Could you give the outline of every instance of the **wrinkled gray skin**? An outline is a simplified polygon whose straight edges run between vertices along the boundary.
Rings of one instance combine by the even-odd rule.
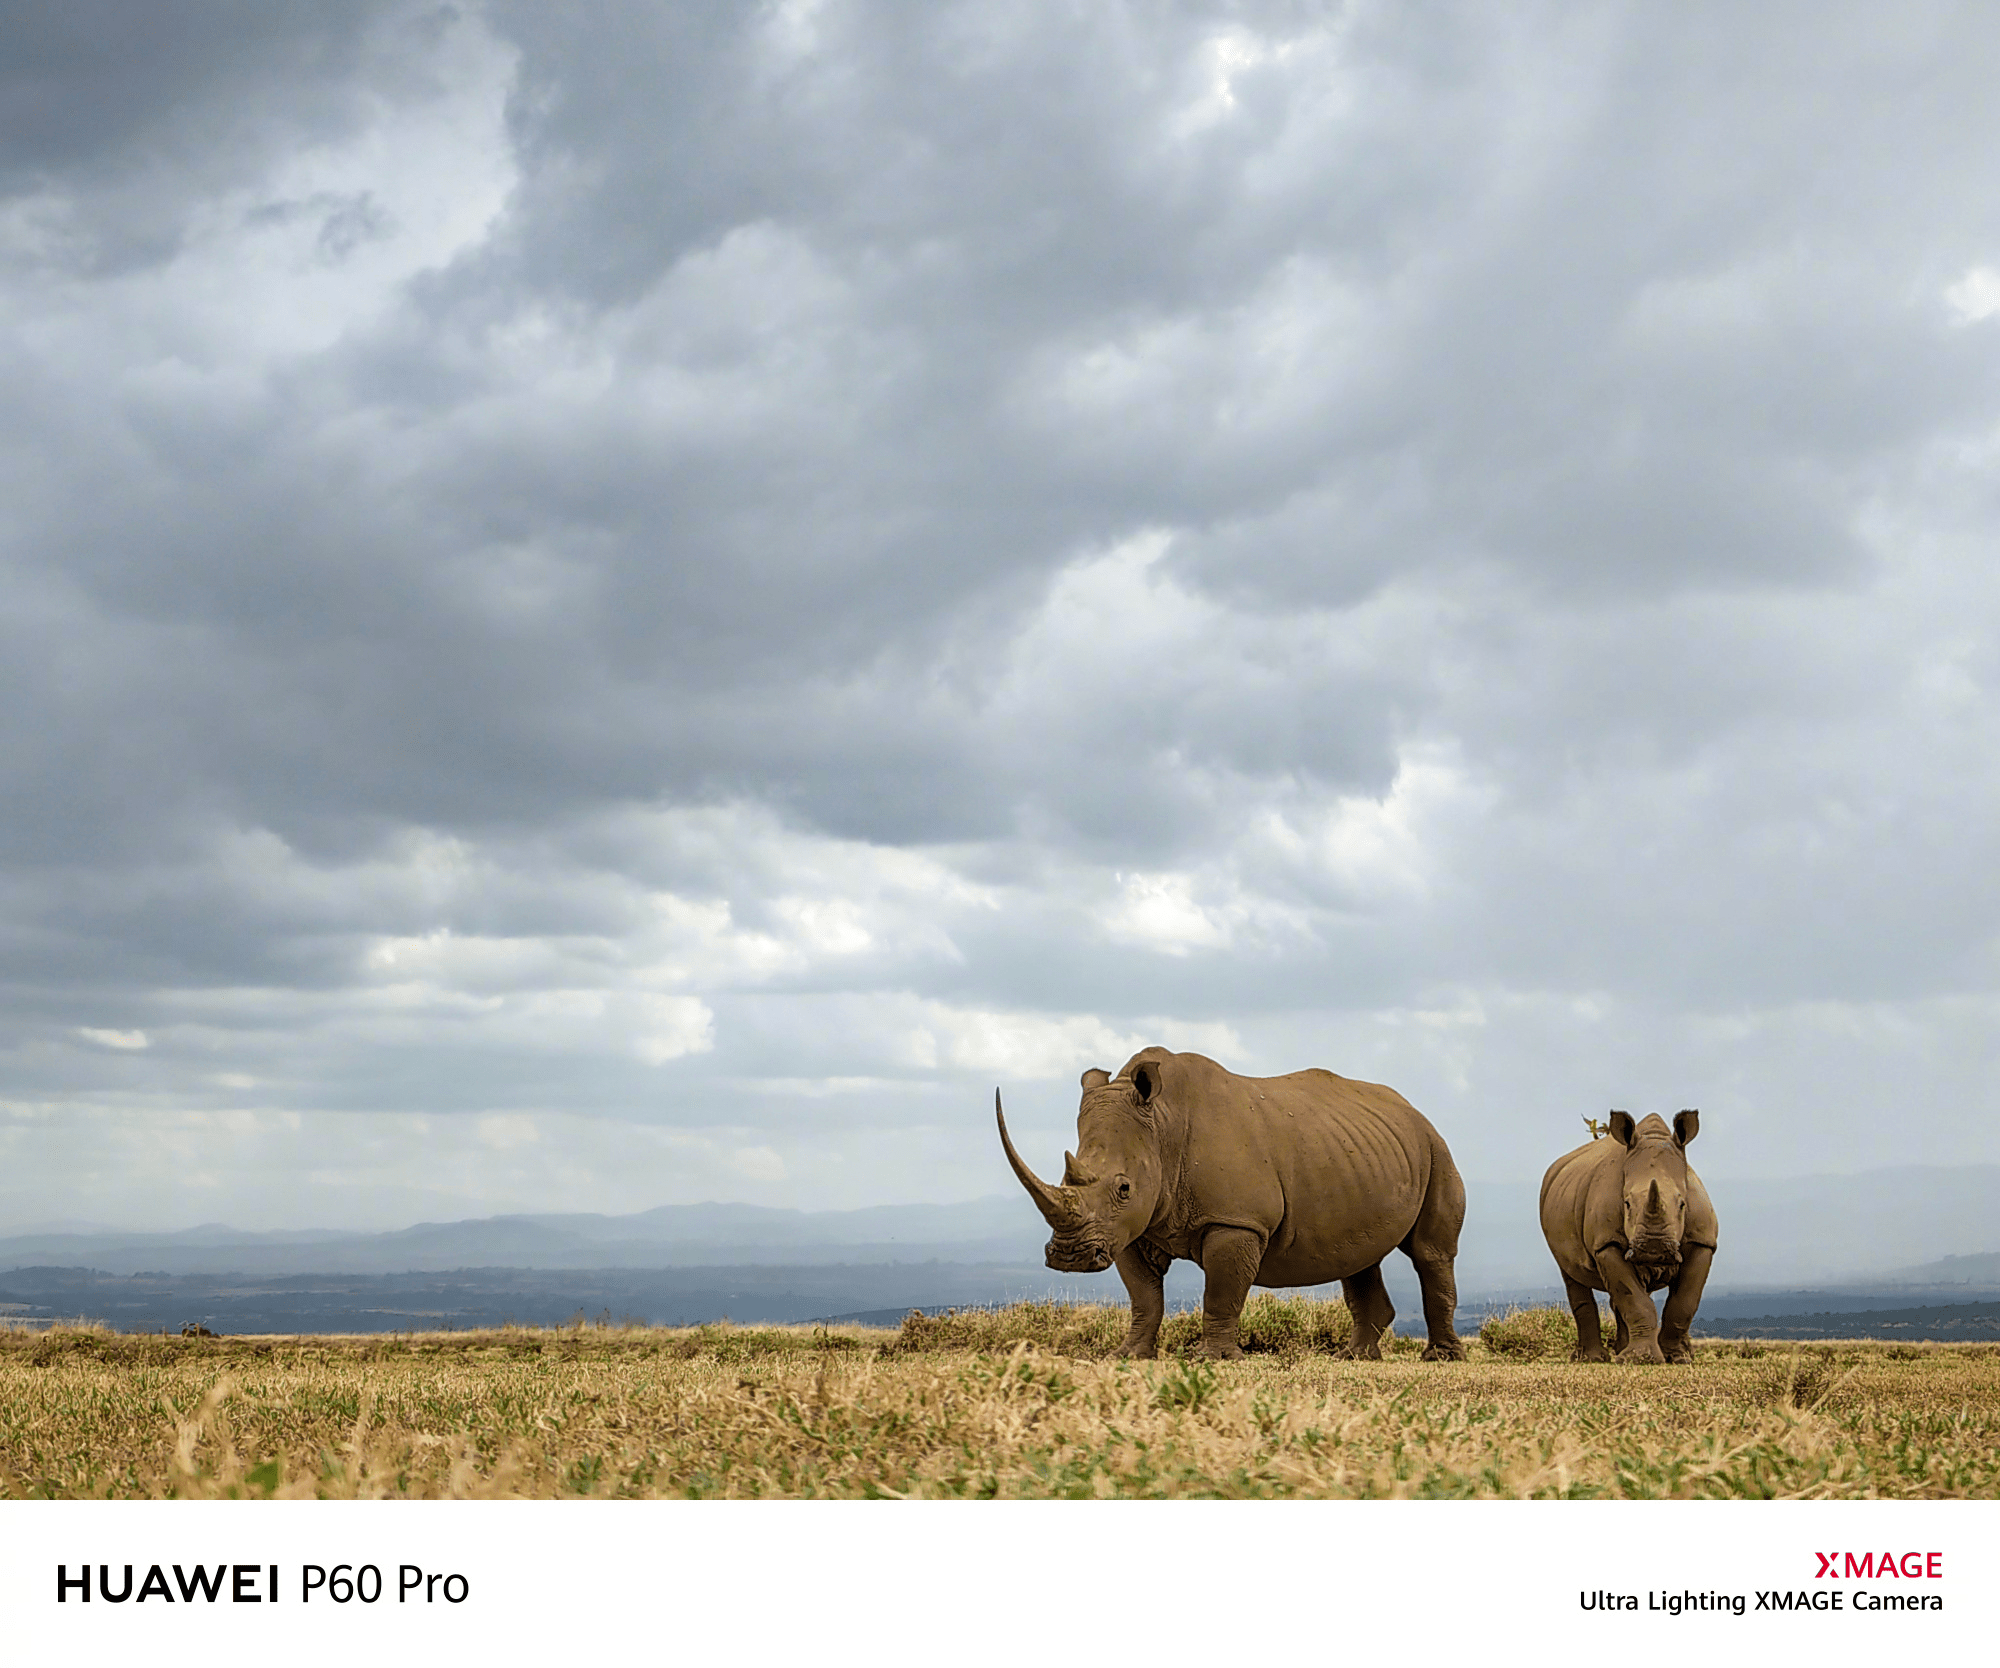
[[[1685,1363],[1693,1359],[1689,1333],[1717,1246],[1717,1216],[1704,1187],[1687,1162],[1684,1150],[1698,1132],[1699,1112],[1684,1109],[1671,1128],[1656,1114],[1637,1123],[1622,1110],[1610,1113],[1608,1137],[1575,1149],[1552,1164],[1542,1183],[1540,1211],[1544,1235],[1561,1272],[1579,1330],[1578,1360],[1606,1361],[1595,1293],[1607,1291],[1616,1320],[1615,1347],[1621,1360]],[[1651,1293],[1664,1288],[1668,1294],[1662,1316],[1656,1316]]]
[[[1132,1321],[1118,1354],[1153,1359],[1164,1310],[1163,1275],[1174,1258],[1193,1260],[1205,1270],[1202,1352],[1213,1359],[1239,1357],[1239,1317],[1252,1285],[1295,1288],[1340,1279],[1355,1324],[1346,1355],[1380,1360],[1380,1339],[1395,1316],[1379,1268],[1386,1253],[1400,1248],[1417,1268],[1429,1335],[1425,1359],[1464,1359],[1453,1325],[1456,1298],[1453,1266],[1464,1212],[1464,1187],[1445,1143],[1426,1119],[1391,1089],[1312,1069],[1266,1080],[1237,1076],[1206,1057],[1149,1047],[1133,1057],[1115,1078],[1099,1068],[1083,1074],[1077,1154],[1067,1155],[1060,1185],[1043,1183],[1013,1149],[996,1090],[996,1117],[1008,1161],[1053,1230],[1045,1260],[1055,1270],[1090,1273],[1115,1265],[1131,1297]]]

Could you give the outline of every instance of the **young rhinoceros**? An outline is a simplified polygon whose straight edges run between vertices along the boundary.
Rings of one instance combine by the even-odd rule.
[[[1621,1359],[1652,1362],[1692,1360],[1689,1333],[1718,1242],[1716,1212],[1684,1152],[1700,1126],[1697,1110],[1681,1110],[1671,1128],[1656,1114],[1636,1123],[1629,1113],[1613,1110],[1609,1118],[1609,1139],[1595,1139],[1558,1159],[1546,1173],[1539,1198],[1543,1233],[1561,1272],[1579,1331],[1578,1360],[1606,1361],[1595,1293],[1607,1291],[1616,1320],[1616,1347]],[[1656,1316],[1651,1292],[1667,1289],[1663,1318]]]
[[[1464,1359],[1453,1325],[1456,1298],[1453,1266],[1464,1213],[1465,1189],[1445,1143],[1433,1126],[1394,1090],[1314,1069],[1266,1079],[1239,1077],[1206,1057],[1150,1048],[1134,1056],[1115,1078],[1099,1068],[1083,1073],[1078,1154],[1066,1155],[1061,1186],[1042,1183],[1013,1149],[996,1090],[996,1116],[1007,1159],[1053,1230],[1045,1261],[1058,1271],[1095,1272],[1115,1264],[1131,1298],[1132,1320],[1119,1354],[1152,1359],[1164,1312],[1163,1275],[1174,1258],[1193,1260],[1205,1270],[1203,1352],[1214,1359],[1240,1356],[1239,1317],[1252,1285],[1295,1288],[1340,1279],[1355,1323],[1347,1355],[1379,1360],[1379,1339],[1395,1316],[1379,1268],[1386,1253],[1400,1248],[1417,1267],[1429,1337],[1425,1359]]]

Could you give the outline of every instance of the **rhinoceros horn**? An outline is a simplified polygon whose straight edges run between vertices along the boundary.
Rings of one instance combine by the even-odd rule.
[[[999,1092],[996,1088],[996,1117],[1003,1146],[1010,1165],[1052,1228],[1059,1232],[1077,1227],[1083,1218],[1069,1188],[1053,1188],[1041,1181],[1019,1156],[1009,1137]]]

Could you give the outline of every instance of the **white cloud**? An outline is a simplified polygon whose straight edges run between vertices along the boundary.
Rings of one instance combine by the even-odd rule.
[[[523,1147],[541,1144],[541,1136],[535,1118],[525,1114],[484,1114],[476,1119],[475,1126],[479,1140],[488,1147],[504,1152]]]
[[[123,1030],[106,1028],[78,1027],[76,1034],[105,1047],[121,1051],[139,1051],[147,1049],[150,1045],[147,1033],[141,1029]]]
[[[1990,266],[1980,266],[1970,269],[1944,291],[1944,298],[1957,323],[1964,325],[1978,322],[2000,312],[2000,270]]]
[[[780,1182],[787,1178],[787,1167],[781,1154],[767,1144],[737,1149],[731,1156],[733,1169],[745,1179],[759,1183]]]
[[[1197,949],[1215,949],[1227,946],[1232,937],[1228,922],[1193,900],[1193,877],[1185,874],[1122,874],[1117,877],[1120,888],[1117,904],[1101,916],[1106,930],[1117,941],[1137,944],[1169,955],[1184,956]]]
[[[684,1056],[713,1050],[715,1039],[714,1014],[704,1002],[690,997],[651,996],[642,1000],[643,1027],[635,1047],[640,1058],[652,1065],[661,1065]]]
[[[1338,39],[1338,30],[1277,41],[1238,26],[1218,31],[1202,42],[1198,55],[1201,93],[1172,117],[1171,130],[1180,139],[1194,138],[1234,117],[1240,107],[1234,84],[1245,72],[1269,64],[1283,64],[1317,46],[1323,51],[1315,56],[1313,67],[1323,79],[1337,80],[1337,66],[1327,63],[1323,50],[1327,42]]]
[[[1129,1057],[1166,1035],[1175,1038],[1175,1048],[1242,1059],[1243,1043],[1228,1024],[1155,1018],[1140,1021],[1135,1029],[1121,1033],[1094,1015],[1056,1015],[952,1009],[936,1003],[929,1008],[931,1027],[945,1040],[945,1052],[952,1065],[964,1071],[994,1073],[1025,1079],[1074,1078],[1093,1065],[1115,1070]]]

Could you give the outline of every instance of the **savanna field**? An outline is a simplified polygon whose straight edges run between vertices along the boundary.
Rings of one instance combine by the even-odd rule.
[[[88,1326],[0,1334],[0,1498],[605,1497],[2000,1498],[2000,1345],[1700,1341],[1690,1367],[1570,1363],[1575,1327],[1564,1310],[1529,1310],[1487,1323],[1462,1363],[1421,1363],[1419,1341],[1397,1338],[1379,1363],[1334,1359],[1349,1324],[1344,1304],[1257,1295],[1245,1311],[1241,1362],[1193,1360],[1196,1316],[1170,1318],[1158,1362],[1111,1360],[1125,1311],[1044,1304],[907,1321],[902,1329],[573,1327],[364,1337],[187,1338],[118,1334]]]

